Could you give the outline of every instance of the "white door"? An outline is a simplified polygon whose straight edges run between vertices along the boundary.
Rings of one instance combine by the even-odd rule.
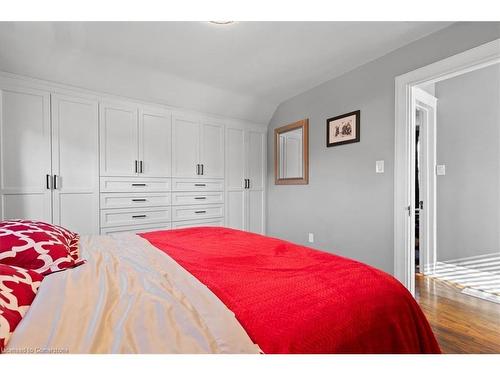
[[[173,177],[195,177],[199,176],[200,155],[200,124],[198,120],[179,116],[173,116],[172,133],[172,137],[173,141],[172,146],[172,173]]]
[[[231,128],[226,128],[226,225],[234,229],[245,230],[246,222],[246,207],[247,195],[245,189],[246,148],[245,145],[245,132],[243,129]]]
[[[415,115],[419,114],[419,129],[420,149],[418,150],[419,160],[419,204],[416,204],[416,211],[420,220],[419,227],[419,259],[420,263],[419,271],[425,274],[430,274],[434,273],[436,265],[437,232],[436,223],[436,129],[437,103],[437,98],[420,89],[415,87],[413,93],[415,111]]]
[[[172,142],[171,133],[171,114],[161,109],[152,109],[144,108],[139,110],[139,127],[140,131],[139,152],[139,159],[140,163],[139,167],[140,175],[151,177],[171,177],[171,146]]]
[[[261,132],[251,131],[247,131],[247,174],[248,182],[247,191],[248,197],[247,230],[251,232],[260,233],[265,233],[265,201],[264,197],[265,187],[265,173],[266,169],[265,165],[266,161],[266,134]]]
[[[204,177],[217,178],[224,178],[224,125],[213,123],[205,122],[201,124],[200,143],[201,148],[200,151],[201,173]]]
[[[99,184],[98,137],[99,133],[98,124],[98,102],[70,96],[52,95],[52,139],[53,209],[53,223],[64,227],[81,234],[94,234],[99,233]]]
[[[0,109],[1,113],[0,120],[0,213],[2,219],[31,219],[52,222],[51,205],[51,198],[50,181],[46,178],[51,175],[50,126],[50,93],[41,91],[21,88],[0,88]]]
[[[133,176],[137,175],[139,158],[138,155],[138,121],[137,108],[132,105],[112,103],[102,103],[100,109],[100,152],[101,156],[100,161],[100,174],[104,176]]]

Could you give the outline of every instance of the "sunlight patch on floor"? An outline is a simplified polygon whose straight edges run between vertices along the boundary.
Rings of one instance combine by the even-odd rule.
[[[463,293],[476,297],[486,299],[493,302],[500,303],[500,253],[489,254],[473,257],[443,262],[437,262],[434,267],[430,268],[425,275],[450,282],[464,289]]]

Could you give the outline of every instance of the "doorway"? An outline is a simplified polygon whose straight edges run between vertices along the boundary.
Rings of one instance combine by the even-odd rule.
[[[415,159],[414,163],[415,177],[415,272],[421,276],[429,277],[448,283],[459,292],[500,304],[500,108],[500,64],[495,64],[426,85],[419,85],[413,89],[415,113]]]
[[[409,289],[411,293],[415,295],[415,216],[417,205],[415,197],[415,184],[416,136],[415,127],[418,89],[425,85],[431,85],[441,81],[496,64],[500,64],[500,38],[488,43],[400,76],[396,77],[395,108],[395,127],[394,212],[394,275]],[[419,215],[419,230],[422,231],[422,213],[427,212],[424,198],[424,209]],[[419,257],[422,257],[421,245],[423,239],[419,235]],[[434,175],[437,170],[432,170]]]
[[[493,42],[396,78],[396,151],[395,174],[395,275],[415,296],[427,317],[444,352],[449,353],[500,353],[500,333],[497,328],[500,315],[500,39]]]

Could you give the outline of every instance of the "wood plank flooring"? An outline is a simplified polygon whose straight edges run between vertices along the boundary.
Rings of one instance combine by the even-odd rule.
[[[416,281],[416,298],[428,319],[444,353],[500,353],[500,304],[494,303],[460,293],[460,289],[453,285],[446,282],[417,274]]]

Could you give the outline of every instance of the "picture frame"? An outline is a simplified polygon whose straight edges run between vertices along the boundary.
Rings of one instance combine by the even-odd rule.
[[[358,110],[327,119],[326,122],[326,146],[330,147],[352,143],[360,142],[360,110]]]

